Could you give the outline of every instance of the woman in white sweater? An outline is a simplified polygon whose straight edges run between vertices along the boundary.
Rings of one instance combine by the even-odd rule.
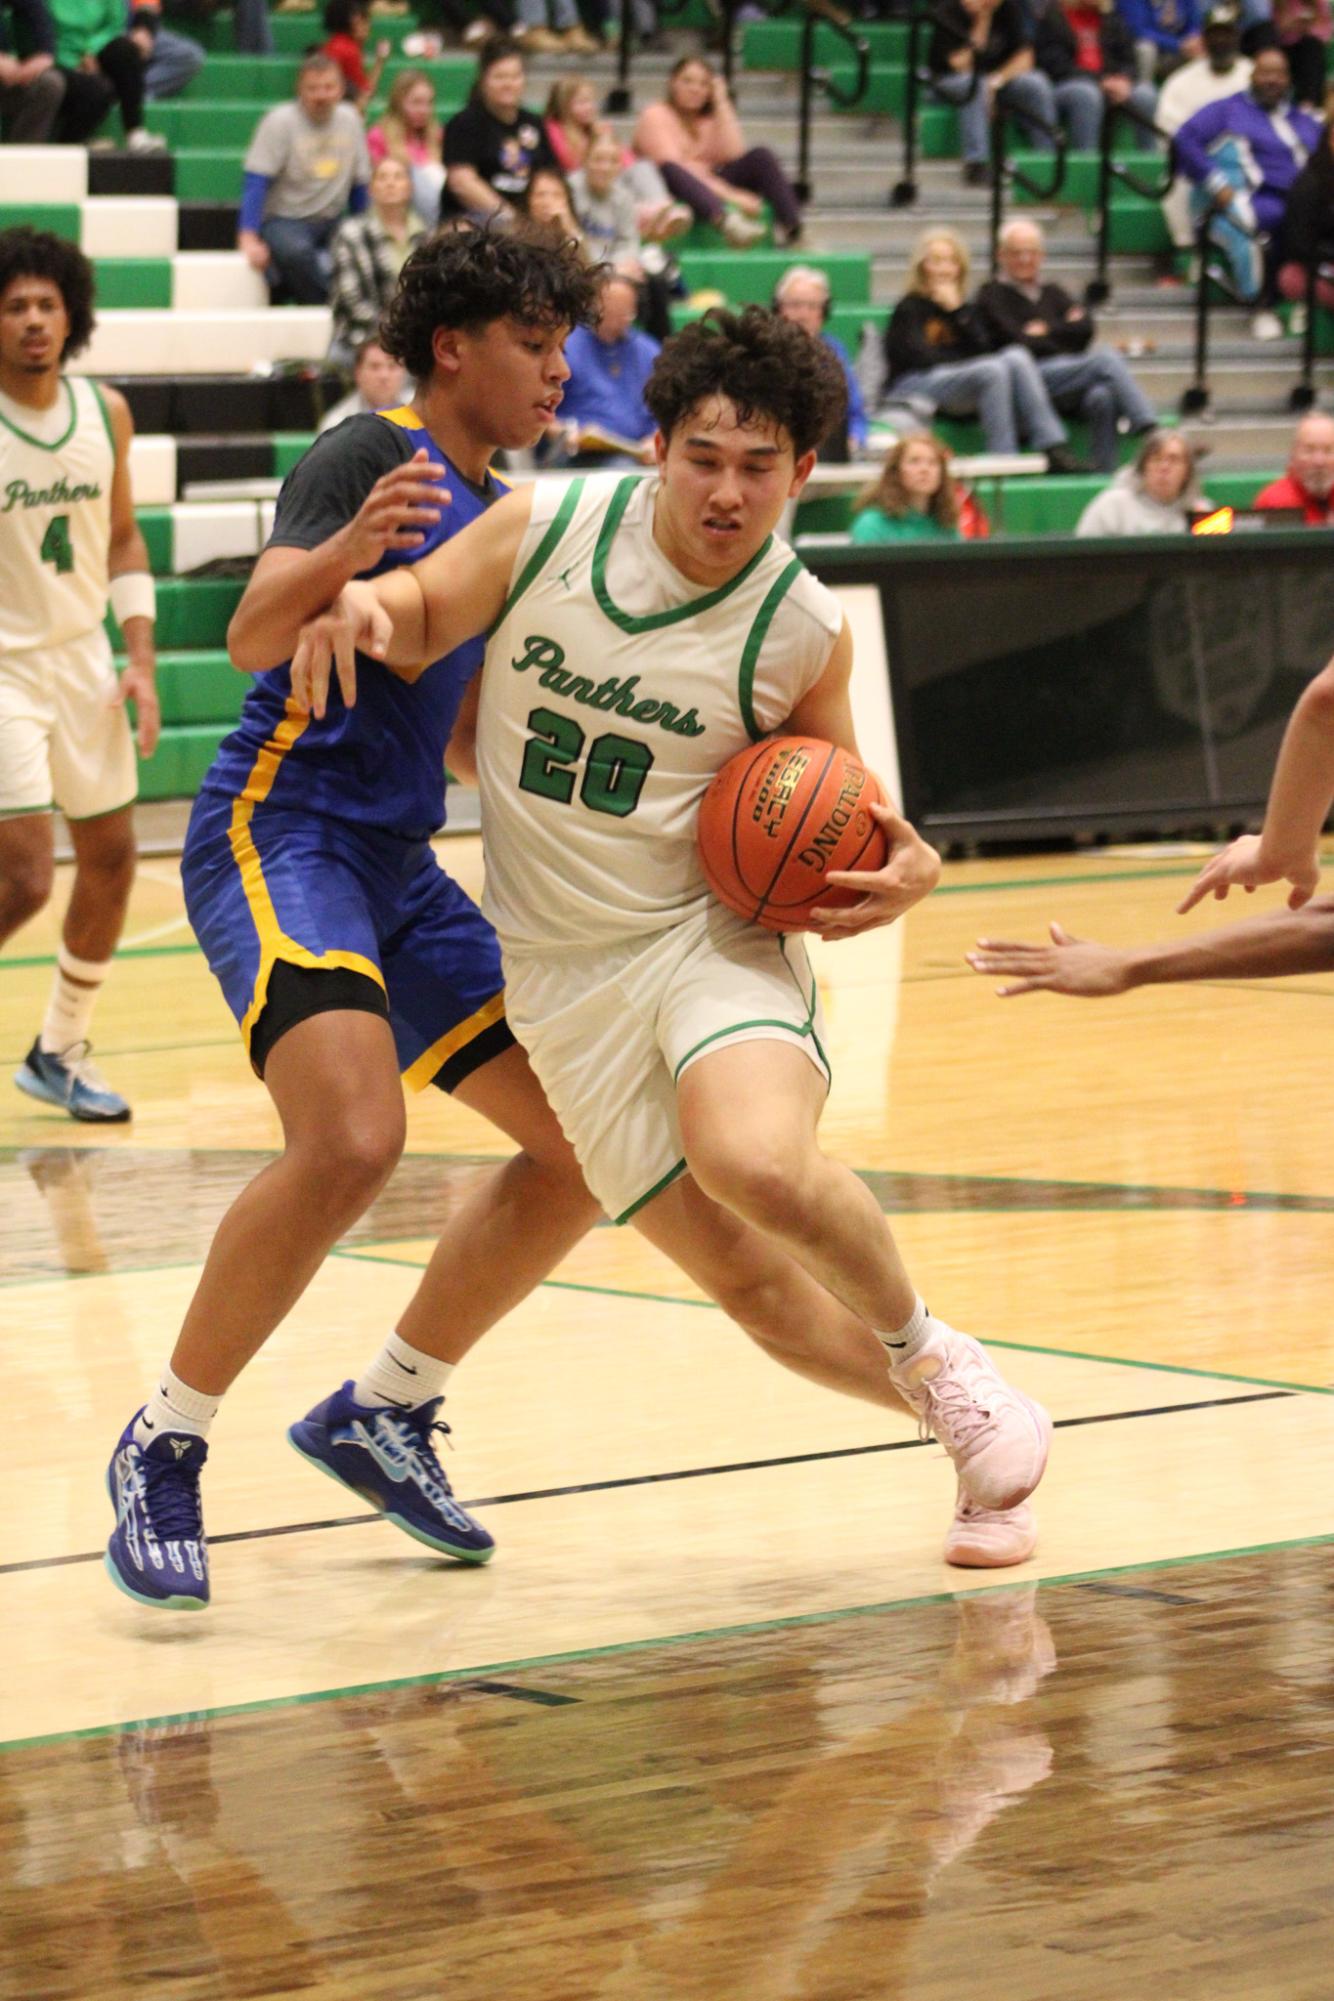
[[[1121,469],[1108,487],[1088,504],[1077,523],[1076,534],[1080,537],[1101,537],[1188,533],[1192,514],[1210,505],[1198,488],[1196,469],[1197,452],[1187,439],[1172,431],[1154,431],[1144,441],[1133,463]]]

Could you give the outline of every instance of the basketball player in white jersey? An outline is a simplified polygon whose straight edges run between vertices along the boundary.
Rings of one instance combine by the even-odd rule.
[[[77,248],[50,234],[18,227],[0,232],[0,944],[47,903],[54,880],[53,810],[65,814],[77,862],[47,1014],[14,1082],[27,1094],[88,1122],[124,1122],[131,1116],[127,1102],[107,1086],[88,1061],[92,1014],[121,932],[135,868],[132,810],[138,778],[125,701],[135,703],[139,752],[150,756],[159,731],[153,638],[154,591],[144,542],[135,519],[129,478],[130,412],[119,393],[62,371],[87,343],[93,328],[93,268]],[[118,684],[103,623],[109,600],[121,624],[129,663]]]
[[[800,491],[844,393],[837,361],[800,329],[756,309],[709,316],[667,343],[646,391],[657,426],[657,479],[600,477],[517,492],[416,566],[346,588],[337,606],[305,628],[291,665],[293,701],[321,713],[332,667],[354,700],[356,649],[412,680],[420,664],[475,633],[490,632],[475,732],[488,874],[484,907],[502,939],[508,1015],[606,1213],[634,1224],[715,1297],[726,1287],[731,1313],[780,1361],[829,1386],[914,1412],[951,1454],[961,1490],[947,1557],[990,1564],[1022,1561],[1035,1542],[1028,1496],[1045,1470],[1051,1423],[1043,1409],[1005,1384],[978,1344],[931,1315],[909,1280],[885,1218],[862,1182],[819,1150],[815,1132],[829,1081],[816,988],[800,938],[780,938],[729,914],[707,894],[694,842],[699,799],[732,754],[772,732],[823,737],[856,752],[848,694],[852,641],[836,601],[773,534],[785,504]],[[877,874],[828,879],[861,892],[853,908],[814,915],[812,926],[835,938],[894,920],[935,886],[939,858],[895,812],[875,808],[892,843],[888,865]]]

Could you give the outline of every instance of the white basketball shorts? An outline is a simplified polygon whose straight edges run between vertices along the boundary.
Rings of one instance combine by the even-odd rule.
[[[818,992],[801,938],[771,934],[713,904],[662,933],[613,945],[536,956],[505,952],[506,1017],[525,1049],[584,1171],[589,1188],[611,1218],[621,1224],[686,1169],[675,1096],[678,1078],[695,1059],[732,1042],[779,1039],[801,1048],[829,1084]]]
[[[125,708],[111,704],[117,685],[110,644],[101,627],[60,646],[0,654],[0,817],[51,810],[56,805],[71,820],[91,819],[131,803],[137,794],[137,764]]]

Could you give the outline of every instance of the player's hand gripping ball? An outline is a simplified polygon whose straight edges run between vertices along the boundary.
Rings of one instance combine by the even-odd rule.
[[[886,804],[880,782],[857,759],[833,744],[812,738],[772,738],[733,757],[714,778],[701,803],[697,842],[710,891],[730,910],[770,930],[781,932],[803,929],[812,908],[841,909],[858,901],[855,890],[825,888],[829,871],[877,871],[887,866],[889,841],[869,809],[872,803]]]

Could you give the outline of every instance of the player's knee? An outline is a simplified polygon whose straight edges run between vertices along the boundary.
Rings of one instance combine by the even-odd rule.
[[[11,929],[33,917],[43,909],[51,896],[54,878],[53,861],[49,855],[18,856],[7,861],[0,876],[0,906],[3,910],[7,929]]]
[[[353,1110],[336,1120],[320,1135],[317,1148],[320,1184],[324,1201],[335,1209],[356,1211],[380,1191],[399,1160],[405,1143],[406,1125],[400,1108],[386,1107],[376,1114]]]
[[[706,1194],[763,1230],[785,1232],[793,1224],[801,1201],[800,1178],[787,1151],[770,1145],[752,1135],[719,1136],[687,1147],[688,1164],[693,1175]]]
[[[79,874],[96,876],[103,892],[127,895],[132,884],[137,860],[137,850],[132,828],[128,825],[104,836],[94,852],[81,855],[78,864]]]

